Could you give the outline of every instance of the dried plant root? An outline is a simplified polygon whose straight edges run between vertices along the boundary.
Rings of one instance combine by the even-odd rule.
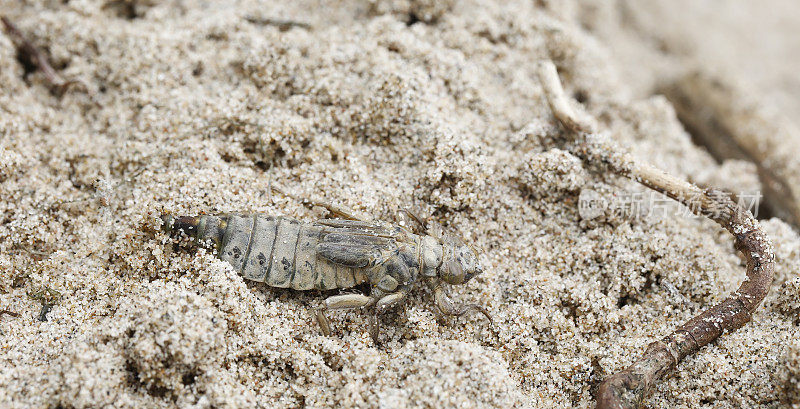
[[[292,20],[265,17],[247,16],[244,19],[252,24],[266,26],[275,26],[281,31],[287,31],[295,27],[309,30],[313,27],[310,24],[305,22]]]
[[[538,72],[548,103],[556,118],[576,136],[571,152],[585,161],[639,182],[688,206],[693,212],[710,218],[729,231],[735,237],[735,246],[747,259],[747,277],[738,289],[720,304],[714,306],[682,325],[671,334],[660,340],[650,344],[644,354],[625,370],[607,378],[600,384],[597,395],[597,407],[603,409],[637,408],[655,384],[684,358],[716,339],[725,331],[738,329],[749,321],[752,313],[769,291],[774,271],[774,256],[771,242],[752,215],[732,201],[728,195],[716,189],[701,189],[651,166],[638,163],[628,154],[622,151],[606,136],[597,133],[589,119],[578,116],[565,96],[554,65],[550,62],[540,64]]]
[[[40,69],[49,83],[60,93],[64,91],[72,82],[66,80],[56,72],[56,70],[52,67],[44,53],[36,47],[25,37],[21,31],[11,20],[4,16],[0,16],[0,21],[2,21],[6,31],[21,54],[31,61],[29,62]]]
[[[800,145],[800,131],[784,117],[767,111],[734,82],[699,70],[684,76],[662,91],[673,104],[680,119],[692,132],[695,137],[718,159],[744,159],[755,163],[765,191],[766,204],[775,215],[800,228],[800,160],[793,150],[783,147]]]

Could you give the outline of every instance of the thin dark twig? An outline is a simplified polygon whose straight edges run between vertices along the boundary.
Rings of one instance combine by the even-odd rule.
[[[554,65],[550,61],[540,65],[538,72],[548,103],[555,116],[575,137],[576,144],[570,149],[574,154],[587,162],[636,181],[687,206],[695,213],[714,220],[734,236],[736,249],[743,253],[747,261],[746,273],[747,277],[738,289],[721,303],[712,307],[679,327],[671,334],[649,345],[643,356],[626,369],[607,378],[600,384],[597,395],[597,409],[631,409],[639,407],[648,393],[657,382],[683,359],[719,337],[723,332],[738,329],[751,320],[752,314],[769,291],[774,272],[774,254],[771,242],[751,213],[739,206],[725,193],[716,189],[701,189],[651,166],[637,162],[605,136],[597,134],[590,119],[581,117],[574,112],[565,96]]]
[[[296,201],[309,208],[316,206],[321,207],[325,209],[334,216],[340,218],[350,220],[366,220],[366,218],[360,217],[353,215],[351,211],[343,209],[342,207],[320,201],[316,201],[306,198],[294,196],[283,188],[277,185],[271,183],[269,188],[273,191]]]
[[[8,315],[16,318],[20,316],[20,314],[9,310],[3,309],[4,310],[0,310],[0,316],[5,315],[3,314]]]
[[[63,92],[73,81],[67,81],[57,73],[50,64],[45,54],[38,49],[32,42],[28,40],[17,26],[5,16],[0,16],[6,31],[18,49],[21,55],[25,56],[29,59],[31,64],[36,66],[41,70],[48,82],[60,92]]]
[[[249,16],[245,16],[245,20],[253,24],[265,26],[273,26],[277,27],[281,31],[287,31],[294,27],[302,28],[307,30],[311,29],[311,25],[307,23],[298,21],[283,19],[271,18],[265,17]]]

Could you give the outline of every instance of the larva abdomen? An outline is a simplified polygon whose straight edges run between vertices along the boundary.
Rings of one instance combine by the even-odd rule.
[[[165,219],[171,230],[181,230],[203,243],[214,243],[220,259],[228,262],[247,279],[265,283],[269,286],[299,290],[347,288],[363,282],[365,278],[362,273],[351,268],[334,264],[319,256],[317,248],[322,236],[324,227],[319,225],[302,223],[290,218],[254,214],[254,215],[203,216],[194,218],[182,217]]]

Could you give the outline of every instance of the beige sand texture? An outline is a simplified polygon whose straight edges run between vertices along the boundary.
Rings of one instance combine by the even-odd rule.
[[[587,168],[563,149],[564,133],[548,110],[536,77],[536,63],[552,58],[570,94],[581,100],[603,128],[638,158],[678,176],[731,189],[759,190],[754,166],[738,162],[720,164],[690,140],[667,100],[648,91],[659,51],[611,28],[619,10],[600,2],[548,1],[333,1],[257,2],[125,0],[1,1],[0,9],[46,53],[61,76],[81,82],[58,96],[39,71],[20,62],[9,36],[0,36],[0,309],[20,314],[0,314],[0,407],[363,408],[590,408],[599,381],[631,363],[647,345],[734,290],[745,276],[743,262],[723,229],[655,196],[654,210],[581,212],[581,196],[623,206],[652,196],[637,184]],[[369,216],[396,222],[398,207],[414,206],[478,248],[487,272],[450,292],[455,301],[484,304],[494,318],[493,326],[477,315],[437,322],[430,294],[419,288],[404,306],[384,317],[379,346],[372,345],[362,312],[331,314],[334,335],[322,336],[311,312],[327,294],[273,289],[244,280],[210,253],[179,246],[159,231],[161,213],[188,214],[255,211],[313,220],[325,214],[268,191],[269,183],[279,183],[293,194],[332,202]],[[750,323],[689,357],[645,402],[652,408],[800,408],[800,237],[787,223],[772,218],[761,222],[776,244],[775,286]],[[643,74],[634,79],[636,60],[630,57],[639,49]]]

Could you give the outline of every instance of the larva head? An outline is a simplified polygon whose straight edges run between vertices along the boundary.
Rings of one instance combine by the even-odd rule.
[[[465,243],[458,237],[451,235],[445,235],[442,241],[442,262],[438,270],[438,276],[445,282],[449,284],[463,284],[467,282],[472,278],[482,273],[483,269],[478,260],[476,253]]]

